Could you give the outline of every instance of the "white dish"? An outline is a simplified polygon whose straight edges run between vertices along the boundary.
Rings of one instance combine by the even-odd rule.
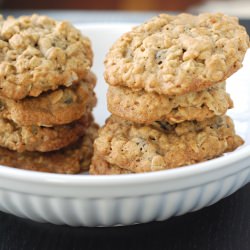
[[[229,79],[228,89],[235,102],[235,109],[229,112],[235,120],[237,131],[244,139],[246,143],[236,151],[210,161],[181,168],[158,172],[132,175],[112,176],[65,175],[41,173],[10,168],[1,166],[0,171],[0,210],[11,214],[41,222],[49,222],[57,224],[67,224],[73,226],[100,226],[127,225],[148,222],[156,220],[164,220],[172,216],[194,211],[212,204],[236,191],[250,180],[250,75],[248,71],[250,64],[250,53],[248,53],[244,62],[244,67],[239,72]],[[92,39],[95,56],[94,72],[98,75],[99,81],[96,89],[99,102],[95,112],[96,120],[102,125],[108,114],[106,107],[106,86],[102,78],[104,56],[111,44],[123,33],[131,28],[131,24],[78,24],[79,28]]]

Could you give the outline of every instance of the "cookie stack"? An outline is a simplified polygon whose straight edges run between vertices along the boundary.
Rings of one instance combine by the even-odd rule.
[[[90,70],[92,63],[93,55],[89,39],[84,36],[68,22],[59,22],[45,16],[33,15],[16,18],[9,17],[5,20],[1,17],[0,26],[0,59],[0,164],[20,168],[59,173],[77,173],[88,167],[92,154],[92,145],[97,129],[92,117],[91,112],[96,103],[96,98],[93,90],[96,82],[96,77]]]
[[[100,131],[94,145],[94,155],[90,170],[91,174],[114,174],[147,172],[173,168],[191,164],[211,159],[233,150],[242,144],[243,140],[235,134],[233,121],[225,114],[228,109],[233,107],[233,103],[225,89],[225,80],[240,68],[245,54],[249,46],[249,38],[244,27],[240,26],[236,18],[220,14],[203,14],[196,16],[185,14],[174,16],[163,14],[137,27],[125,34],[112,46],[105,60],[105,78],[109,85],[108,96],[108,108],[112,115]]]

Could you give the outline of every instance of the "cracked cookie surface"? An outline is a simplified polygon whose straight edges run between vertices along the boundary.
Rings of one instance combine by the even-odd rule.
[[[210,118],[201,122],[184,122],[179,124],[171,125],[165,122],[156,122],[151,125],[141,125],[126,121],[112,115],[107,121],[105,126],[99,130],[99,135],[94,144],[94,155],[90,171],[95,171],[96,166],[100,161],[97,159],[103,159],[109,167],[118,167],[128,171],[137,173],[142,172],[156,171],[184,166],[215,158],[226,152],[232,151],[242,144],[243,140],[235,134],[234,125],[231,119],[227,116]]]
[[[171,123],[177,123],[194,120],[199,121],[215,116],[224,115],[228,109],[233,107],[233,103],[229,95],[225,91],[225,83],[221,83],[199,92],[192,92],[179,96],[172,96],[160,95],[156,93],[148,93],[142,90],[140,91],[134,91],[125,87],[119,87],[109,86],[107,97],[108,108],[111,113],[124,119],[138,123],[149,124],[155,121],[165,121]]]
[[[175,16],[162,14],[137,27],[126,33],[114,43],[107,55],[105,61],[105,71],[104,75],[106,80],[110,85],[123,86],[139,90],[143,89],[148,92],[156,92],[160,94],[173,95],[181,95],[188,92],[201,90],[217,83],[222,82],[235,72],[241,67],[244,56],[249,46],[249,37],[244,27],[239,24],[237,18],[218,13],[216,14],[201,14],[197,16],[186,14],[182,14]]]
[[[6,118],[13,121],[21,126],[51,126],[67,124],[79,119],[85,114],[91,112],[93,107],[96,105],[96,97],[93,89],[96,83],[96,79],[95,75],[91,73],[87,78],[74,85],[67,88],[62,88],[42,94],[37,97],[28,97],[18,101],[3,97],[0,96],[0,118]]]
[[[79,120],[69,124],[52,127],[28,126],[19,126],[13,122],[9,120],[5,119],[0,119],[0,146],[5,147],[9,149],[21,152],[26,151],[37,151],[44,152],[57,150],[61,148],[65,147],[75,142],[78,138],[82,136],[91,123],[93,119],[91,115],[87,114]]]
[[[34,15],[30,16],[22,16],[18,18],[10,17],[0,20],[0,95],[16,100],[21,99],[27,96],[38,96],[43,92],[49,90],[54,90],[61,86],[69,86],[83,78],[87,75],[92,64],[92,59],[93,55],[90,40],[82,35],[80,31],[73,27],[70,23],[63,21],[57,21],[45,16]]]
[[[21,169],[45,172],[67,174],[76,174],[82,171],[88,170],[93,152],[93,142],[96,137],[98,128],[97,124],[92,124],[86,131],[85,135],[80,138],[76,143],[67,147],[56,151],[43,153],[39,152],[26,152],[20,153],[13,151],[0,147],[0,164]]]

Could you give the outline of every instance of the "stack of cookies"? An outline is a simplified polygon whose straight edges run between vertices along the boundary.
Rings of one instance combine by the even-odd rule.
[[[228,109],[233,107],[233,103],[225,89],[225,80],[240,68],[245,54],[249,46],[249,38],[244,27],[240,26],[236,18],[220,14],[203,14],[196,16],[185,14],[174,16],[163,14],[137,27],[125,34],[112,46],[105,60],[105,78],[110,86],[107,94],[108,108],[112,115],[106,122],[94,144],[94,155],[90,169],[91,174],[114,174],[147,172],[173,168],[196,163],[217,157],[226,152],[232,151],[242,144],[243,140],[235,134],[233,121],[225,114]]]
[[[77,173],[89,167],[93,149],[92,145],[98,128],[94,123],[91,113],[96,103],[96,98],[93,90],[96,82],[96,77],[90,70],[92,63],[93,55],[89,39],[84,36],[68,22],[59,22],[45,16],[32,15],[18,18],[9,17],[5,20],[1,17],[0,26],[0,121],[0,164],[20,168],[59,173]]]

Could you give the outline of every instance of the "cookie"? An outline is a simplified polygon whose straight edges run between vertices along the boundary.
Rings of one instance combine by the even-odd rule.
[[[54,173],[69,174],[76,174],[89,168],[90,162],[93,152],[93,142],[97,134],[98,125],[93,124],[86,130],[86,134],[82,137],[74,144],[63,149],[56,151],[43,153],[39,152],[26,152],[20,153],[13,151],[0,147],[0,164],[17,168],[22,169],[37,171]]]
[[[80,31],[73,27],[70,23],[63,21],[57,21],[45,16],[33,15],[31,16],[22,16],[16,19],[13,17],[9,17],[0,21],[0,55],[1,59],[0,66],[0,95],[8,98],[17,100],[22,99],[27,96],[38,96],[43,92],[49,90],[54,90],[61,86],[69,86],[83,78],[87,75],[92,64],[93,53],[92,52],[90,40],[82,35]]]
[[[171,95],[181,95],[188,92],[198,91],[223,81],[229,77],[241,67],[244,56],[249,46],[249,37],[244,27],[239,25],[237,18],[218,13],[216,14],[201,14],[197,16],[186,14],[182,14],[174,16],[162,14],[137,27],[133,28],[130,32],[126,33],[114,43],[107,55],[105,61],[105,71],[104,75],[106,80],[110,85],[121,86],[126,86],[138,90],[144,90],[148,92],[156,92],[160,94]]]
[[[89,172],[92,175],[114,175],[123,174],[127,174],[134,173],[130,171],[119,167],[114,165],[109,164],[109,163],[102,158],[99,157],[95,155],[92,159],[93,164],[91,166]]]
[[[111,86],[109,87],[107,96],[108,108],[111,113],[124,119],[138,123],[149,124],[155,121],[165,121],[171,123],[180,123],[180,122],[193,120],[200,121],[215,116],[224,115],[228,109],[233,107],[233,103],[229,95],[225,91],[225,83],[221,83],[199,92],[192,92],[179,96],[174,96],[160,95],[156,93],[149,93],[142,90],[138,91],[134,91],[126,87],[117,87]]]
[[[243,140],[239,136],[235,135],[234,125],[231,119],[227,116],[210,118],[201,122],[184,122],[179,124],[171,125],[165,122],[156,122],[147,126],[134,123],[123,120],[114,116],[111,116],[99,133],[99,137],[95,140],[94,147],[94,156],[91,169],[100,163],[94,159],[102,159],[112,166],[116,166],[135,173],[154,171],[169,169],[192,164],[211,159],[219,156],[226,152],[232,151],[242,144]]]
[[[3,147],[20,152],[27,151],[38,151],[45,152],[50,151],[57,150],[75,142],[80,137],[84,134],[86,130],[92,121],[92,115],[87,114],[79,120],[69,124],[52,127],[26,126],[19,126],[13,122],[9,120],[5,119],[0,119],[0,146]]]
[[[21,126],[51,126],[67,124],[79,119],[85,114],[90,112],[96,103],[96,98],[93,91],[96,81],[95,75],[91,73],[86,80],[82,81],[67,88],[60,88],[57,90],[42,94],[37,97],[30,97],[17,101],[0,96],[0,118],[6,118],[13,121]]]

